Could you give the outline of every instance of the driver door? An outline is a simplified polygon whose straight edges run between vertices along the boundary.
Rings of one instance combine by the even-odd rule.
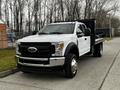
[[[86,39],[85,41],[85,36],[82,30],[82,26],[79,24],[78,24],[76,32],[77,36],[78,44],[80,56],[85,54],[86,53],[85,50],[86,46],[85,48],[86,44],[85,46],[86,42],[85,44]]]

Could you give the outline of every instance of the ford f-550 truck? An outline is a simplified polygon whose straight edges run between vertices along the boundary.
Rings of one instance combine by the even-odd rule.
[[[86,54],[93,54],[93,56],[97,57],[101,57],[103,52],[103,38],[100,38],[99,35],[96,35],[95,26],[95,20],[91,19],[93,20],[80,20],[69,22],[58,22],[47,25],[35,35],[29,36],[18,40],[16,44],[16,49],[17,65],[18,69],[23,72],[38,72],[42,69],[56,69],[60,68],[64,71],[66,76],[70,78],[72,78],[76,75],[78,68],[78,60],[80,60],[79,57]]]

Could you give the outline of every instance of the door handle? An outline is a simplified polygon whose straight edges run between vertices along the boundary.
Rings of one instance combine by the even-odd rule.
[[[87,40],[87,38],[84,39]]]

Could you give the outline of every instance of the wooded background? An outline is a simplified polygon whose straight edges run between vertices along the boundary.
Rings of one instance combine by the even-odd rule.
[[[118,1],[112,0],[0,0],[0,19],[4,20],[5,22],[8,26],[10,30],[14,30],[19,33],[29,32],[29,33],[35,30],[37,31],[41,29],[44,25],[57,21],[68,21],[80,19],[88,19],[95,18],[97,21],[97,28],[106,28],[110,27],[117,28],[120,26],[120,22],[119,18],[115,16],[116,12],[120,11],[119,10],[119,8]]]

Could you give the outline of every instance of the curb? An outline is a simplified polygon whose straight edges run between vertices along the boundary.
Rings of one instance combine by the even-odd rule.
[[[19,71],[16,67],[15,69],[4,71],[0,72],[0,78],[2,78],[15,73]]]

